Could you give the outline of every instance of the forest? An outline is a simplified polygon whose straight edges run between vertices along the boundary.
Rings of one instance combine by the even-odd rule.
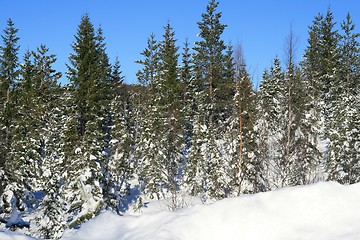
[[[359,35],[349,13],[340,24],[335,23],[331,10],[316,16],[308,30],[308,45],[299,64],[294,59],[295,37],[292,31],[288,35],[285,48],[286,60],[283,64],[277,56],[269,69],[264,70],[259,88],[254,88],[241,45],[226,45],[221,37],[227,25],[221,22],[222,13],[218,10],[219,2],[210,0],[198,23],[199,39],[191,48],[189,42],[179,44],[170,22],[165,25],[162,36],[150,35],[138,61],[140,71],[136,74],[139,84],[125,84],[119,58],[112,64],[107,54],[105,38],[101,27],[95,29],[88,14],[83,15],[77,29],[68,60],[66,76],[69,82],[65,85],[58,82],[62,74],[52,67],[57,57],[43,44],[19,57],[18,30],[10,18],[1,35],[0,58],[0,227],[15,230],[19,229],[32,237],[59,239],[66,229],[77,228],[106,209],[121,215],[128,211],[141,211],[150,199],[168,199],[168,210],[175,210],[186,206],[185,195],[198,196],[204,204],[236,196],[269,191],[288,186],[304,185],[321,181],[336,181],[342,184],[358,183],[360,179],[360,53]],[[24,221],[10,221],[15,211]]]

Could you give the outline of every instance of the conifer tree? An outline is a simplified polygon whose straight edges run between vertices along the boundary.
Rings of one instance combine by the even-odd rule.
[[[156,87],[159,89],[159,100],[157,104],[163,116],[164,132],[164,138],[161,140],[165,157],[164,166],[167,173],[166,180],[169,183],[167,187],[171,194],[171,209],[175,209],[179,207],[179,200],[177,195],[180,185],[181,167],[183,160],[184,138],[183,131],[184,125],[183,108],[181,100],[183,93],[183,86],[179,80],[178,57],[179,59],[178,48],[176,45],[175,33],[169,22],[164,28],[165,32],[163,36],[163,40],[160,46],[159,54],[161,62],[160,63],[160,80]]]
[[[229,114],[227,108],[223,107],[233,99],[234,91],[228,91],[228,86],[232,85],[232,79],[226,78],[226,71],[225,63],[227,58],[225,53],[226,47],[221,37],[226,25],[220,23],[221,13],[216,11],[218,3],[213,0],[208,3],[206,13],[202,14],[202,21],[197,23],[200,31],[199,36],[201,40],[196,42],[194,48],[193,60],[194,64],[194,93],[196,97],[196,110],[197,114],[194,117],[192,144],[188,160],[188,176],[187,178],[193,194],[203,194],[205,201],[208,197],[218,199],[225,197],[227,185],[224,173],[225,171],[221,166],[225,166],[220,144],[221,142],[220,137],[225,130],[223,124]]]
[[[37,224],[40,229],[41,237],[50,238],[59,238],[62,234],[65,225],[64,214],[64,201],[60,193],[62,177],[61,166],[63,159],[60,158],[60,136],[62,128],[62,121],[61,100],[61,90],[57,82],[61,78],[61,73],[54,70],[52,66],[56,61],[56,56],[53,54],[48,54],[49,49],[44,44],[37,48],[37,51],[32,53],[34,69],[32,81],[33,89],[35,94],[33,97],[36,101],[36,111],[38,118],[41,128],[37,132],[39,145],[37,150],[40,154],[40,158],[37,181],[38,188],[42,188],[46,194],[38,210],[41,217],[37,219]]]
[[[134,127],[132,113],[132,106],[130,100],[130,95],[124,82],[124,77],[120,68],[120,64],[118,58],[116,58],[110,77],[111,93],[112,98],[110,106],[110,113],[108,125],[109,131],[108,135],[110,155],[104,171],[104,200],[107,209],[111,209],[115,211],[119,214],[128,209],[129,202],[127,202],[127,198],[130,188],[129,180],[132,179],[134,171],[133,160],[134,136]]]
[[[158,72],[159,55],[158,57],[159,45],[155,38],[155,34],[152,33],[148,39],[147,42],[147,48],[140,54],[144,56],[144,60],[140,60],[134,61],[137,63],[143,65],[143,68],[136,73],[138,80],[141,84],[147,86],[145,85],[152,84],[155,80],[157,76]]]
[[[17,44],[19,38],[17,37],[18,29],[16,29],[12,20],[8,19],[7,23],[7,27],[4,31],[4,35],[1,35],[3,42],[3,46],[0,47],[1,53],[1,62],[0,60],[1,68],[1,93],[0,98],[1,102],[0,102],[3,107],[3,111],[6,110],[6,106],[10,99],[11,91],[16,83],[19,73],[18,66],[19,68],[18,56],[18,52],[20,47]]]
[[[327,167],[329,172],[329,179],[338,181],[341,183],[348,184],[357,183],[360,179],[358,158],[359,160],[359,149],[357,146],[359,143],[359,103],[358,90],[359,88],[358,79],[360,71],[359,56],[359,43],[358,41],[359,33],[354,33],[355,25],[352,21],[349,13],[346,19],[341,25],[343,33],[340,39],[340,57],[341,61],[340,76],[340,81],[336,84],[337,92],[337,99],[333,105],[333,115],[331,126],[333,127],[329,131],[330,142]]]
[[[235,67],[235,81],[236,93],[233,100],[234,101],[232,113],[229,119],[229,128],[227,133],[228,148],[225,150],[230,153],[231,179],[230,185],[234,195],[238,195],[242,193],[257,192],[262,190],[259,178],[260,169],[256,160],[258,158],[254,127],[256,122],[256,104],[255,106],[256,96],[249,75],[246,69],[245,56],[244,58],[242,47],[238,45],[234,55]]]
[[[181,85],[183,89],[182,98],[182,110],[184,118],[184,138],[185,144],[184,155],[188,157],[188,152],[191,146],[191,140],[193,133],[193,121],[195,114],[195,98],[193,93],[194,91],[194,73],[193,69],[194,67],[192,61],[188,39],[186,39],[183,49],[182,55],[181,65],[179,69],[180,74],[179,79]]]
[[[20,47],[18,45],[19,37],[17,36],[18,30],[11,19],[8,19],[7,26],[4,30],[2,35],[1,35],[3,43],[0,47],[0,123],[0,181],[1,179],[0,188],[0,194],[1,198],[0,205],[0,210],[2,206],[6,210],[11,210],[11,206],[10,201],[12,197],[12,194],[18,195],[21,191],[20,187],[15,187],[10,183],[14,182],[13,167],[15,163],[11,157],[11,152],[13,124],[14,113],[13,108],[15,99],[13,95],[19,74],[18,52]],[[4,192],[7,192],[5,197]]]
[[[155,38],[153,32],[147,40],[147,48],[140,54],[144,56],[144,60],[138,60],[134,62],[142,65],[142,67],[136,74],[141,85],[145,86],[142,93],[141,104],[136,104],[138,111],[136,119],[138,127],[136,130],[140,132],[137,137],[136,156],[139,160],[136,172],[139,174],[139,182],[141,186],[141,191],[148,197],[152,198],[156,196],[159,200],[162,197],[161,188],[152,175],[147,176],[147,172],[151,172],[150,167],[158,167],[152,162],[156,157],[159,152],[157,148],[156,136],[162,136],[157,130],[155,126],[159,126],[154,122],[160,121],[160,117],[155,115],[157,110],[154,101],[156,97],[154,87],[157,83],[160,71],[159,68],[160,63],[159,54],[159,44]],[[142,201],[141,197],[138,201]]]
[[[71,220],[70,227],[75,226],[83,221],[93,217],[103,207],[102,190],[100,184],[100,180],[102,177],[101,164],[103,159],[107,157],[104,148],[105,144],[104,121],[108,115],[106,103],[106,95],[107,79],[110,74],[101,30],[96,34],[93,26],[88,15],[84,15],[78,27],[77,35],[75,35],[75,41],[72,45],[74,53],[69,56],[68,75],[72,90],[73,105],[75,106],[75,110],[71,113],[72,115],[68,120],[68,138],[71,139],[71,146],[65,147],[67,158],[66,160],[72,162],[72,169],[68,169],[68,188],[76,189],[77,194],[69,194],[67,198],[71,206],[70,210],[73,214],[74,218]]]
[[[177,193],[179,186],[179,178],[180,165],[183,159],[183,150],[184,146],[182,129],[184,124],[181,109],[182,86],[179,81],[178,62],[179,53],[177,53],[178,49],[174,35],[175,34],[169,22],[165,27],[164,39],[159,44],[159,72],[155,81],[151,83],[150,96],[150,103],[151,109],[147,119],[149,125],[145,125],[143,136],[143,141],[148,143],[147,147],[143,150],[145,155],[142,162],[143,166],[142,177],[145,184],[145,191],[160,198],[165,198],[171,195],[171,209],[177,208]]]
[[[262,134],[261,138],[265,139],[265,147],[260,149],[262,152],[260,154],[264,159],[267,170],[265,172],[269,175],[265,176],[268,182],[267,187],[282,187],[287,184],[288,176],[286,170],[286,164],[283,157],[283,147],[281,140],[284,135],[285,124],[283,120],[285,117],[285,97],[286,91],[284,78],[284,74],[281,68],[280,60],[276,57],[271,68],[269,73],[264,74],[264,78],[260,86],[260,103],[262,114],[260,121],[262,130]]]
[[[328,137],[328,132],[331,128],[332,109],[337,97],[337,86],[339,83],[339,72],[338,68],[339,64],[339,57],[340,57],[338,44],[339,40],[339,36],[338,31],[334,29],[335,24],[333,15],[329,7],[325,16],[321,14],[318,14],[313,22],[313,25],[309,27],[309,39],[308,41],[309,45],[304,54],[304,61],[302,62],[302,66],[306,74],[307,81],[309,81],[309,85],[312,87],[311,92],[315,109],[320,109],[319,118],[324,116],[325,133],[325,137]]]

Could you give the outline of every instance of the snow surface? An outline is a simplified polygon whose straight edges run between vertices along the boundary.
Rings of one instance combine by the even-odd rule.
[[[35,238],[32,238],[19,233],[9,231],[1,229],[0,230],[0,239],[3,240],[35,240]]]
[[[236,239],[297,240],[301,239],[318,240],[337,240],[341,239],[354,240],[360,239],[360,184],[345,186],[331,182],[324,182],[306,186],[281,189],[276,191],[223,200],[210,205],[201,205],[191,206],[174,212],[164,211],[145,213],[139,216],[118,216],[110,212],[106,212],[82,225],[79,231],[64,238],[73,240],[110,239],[125,240],[170,239],[174,240],[191,239],[201,240]]]
[[[138,216],[119,216],[110,212],[105,212],[84,224],[76,233],[67,232],[63,240],[96,240],[100,239],[107,240],[148,240],[152,239],[161,240],[185,240],[240,239],[263,240],[336,240],[342,239],[351,240],[360,240],[360,184],[345,186],[332,182],[322,182],[311,185],[286,188],[270,192],[227,199],[208,205],[194,205],[174,212],[159,210],[165,208],[158,202],[150,202],[145,213]],[[29,240],[30,238],[11,232],[0,230],[0,240]]]

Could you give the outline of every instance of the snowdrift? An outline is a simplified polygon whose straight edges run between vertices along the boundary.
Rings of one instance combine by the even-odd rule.
[[[35,240],[35,238],[32,238],[24,235],[20,233],[8,231],[6,230],[0,229],[0,239],[3,240]]]
[[[173,212],[161,210],[159,202],[152,202],[144,214],[137,216],[119,216],[110,212],[105,212],[81,226],[77,232],[73,233],[69,232],[65,234],[63,240],[173,240],[210,240],[229,239],[274,240],[360,240],[360,183],[348,186],[343,186],[333,182],[324,182],[306,186],[280,189],[276,191],[223,200],[210,205],[195,205]],[[31,240],[35,239],[18,233],[0,229],[0,240]]]
[[[140,216],[118,216],[110,212],[106,212],[84,224],[78,232],[68,235],[63,239],[82,240],[114,239],[119,240],[148,240],[152,239],[161,240],[167,239],[178,240],[187,240],[191,239],[198,240],[240,239],[265,240],[289,240],[296,239],[337,240],[341,239],[352,240],[360,240],[360,184],[345,186],[331,182],[323,182],[307,186],[302,186],[282,189],[276,191],[223,200],[210,205],[197,205],[182,209],[175,212],[163,211],[145,213]]]

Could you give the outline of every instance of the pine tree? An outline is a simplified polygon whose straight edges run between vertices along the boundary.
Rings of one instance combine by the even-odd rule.
[[[167,173],[166,179],[168,186],[167,185],[168,190],[171,194],[171,201],[170,208],[175,209],[179,207],[178,191],[180,186],[181,166],[183,162],[184,138],[183,127],[184,129],[184,119],[182,110],[183,108],[181,100],[183,93],[183,86],[179,80],[178,57],[179,59],[178,48],[176,45],[175,33],[169,22],[164,28],[165,32],[163,36],[163,40],[160,46],[159,53],[160,61],[160,80],[156,86],[158,89],[159,99],[156,101],[163,116],[164,131],[164,137],[161,141],[165,157],[164,166]]]
[[[359,77],[360,71],[359,56],[359,52],[360,44],[358,40],[360,33],[354,32],[356,26],[352,21],[350,13],[347,14],[346,20],[341,23],[341,28],[343,33],[340,37],[340,51],[341,67],[340,72],[342,82],[341,91],[341,97],[353,95],[354,97],[358,92],[360,84],[355,79]]]
[[[188,161],[187,178],[193,194],[202,194],[205,200],[209,197],[217,199],[225,197],[227,185],[226,180],[223,178],[225,170],[221,168],[225,165],[222,151],[218,150],[222,148],[220,137],[225,130],[224,123],[229,115],[229,111],[225,106],[233,99],[234,91],[228,91],[228,87],[232,85],[233,78],[226,78],[226,47],[221,37],[226,25],[220,23],[221,12],[216,12],[218,3],[213,0],[208,3],[207,9],[206,13],[202,14],[202,21],[197,23],[200,31],[199,36],[202,40],[195,43],[193,56],[194,68],[194,92],[196,99],[196,116],[194,116],[192,144],[189,155]]]
[[[339,91],[341,88],[341,60],[340,62],[341,53],[339,45],[339,35],[338,31],[334,29],[335,25],[332,14],[329,8],[325,16],[320,13],[316,16],[312,26],[309,27],[309,35],[308,46],[303,57],[304,60],[300,63],[303,70],[303,80],[309,100],[307,108],[306,118],[308,133],[310,133],[308,141],[313,146],[321,142],[328,145],[322,157],[327,160],[325,168],[329,169],[330,163],[328,159],[331,154],[331,140],[336,122],[336,115],[335,108],[340,96]],[[318,157],[318,150],[312,146],[312,150]]]
[[[141,190],[145,195],[147,197],[154,198],[156,195],[159,200],[161,192],[159,185],[153,177],[155,175],[147,175],[147,173],[152,171],[148,169],[157,167],[153,162],[159,152],[156,148],[159,145],[157,145],[155,136],[161,136],[161,135],[156,128],[159,124],[155,124],[155,121],[160,121],[159,116],[156,116],[157,109],[155,107],[154,100],[156,97],[154,87],[155,86],[159,76],[159,66],[160,62],[159,55],[159,44],[155,38],[153,32],[147,40],[147,48],[140,54],[144,56],[144,60],[138,60],[134,62],[142,65],[142,69],[139,70],[136,75],[141,85],[145,87],[142,92],[142,97],[138,96],[141,101],[135,104],[138,111],[136,118],[138,135],[136,141],[136,158],[139,159],[136,171],[138,175]],[[141,203],[142,198],[138,199]]]
[[[286,169],[288,177],[288,184],[291,185],[307,184],[312,183],[320,179],[322,165],[321,164],[321,154],[318,148],[318,141],[319,129],[313,127],[319,125],[319,124],[312,114],[313,110],[311,107],[311,98],[307,94],[306,82],[299,68],[294,65],[288,65],[285,75],[285,86],[286,90],[285,99],[285,112],[284,121],[286,122],[282,142],[284,147],[283,154],[287,165]]]

